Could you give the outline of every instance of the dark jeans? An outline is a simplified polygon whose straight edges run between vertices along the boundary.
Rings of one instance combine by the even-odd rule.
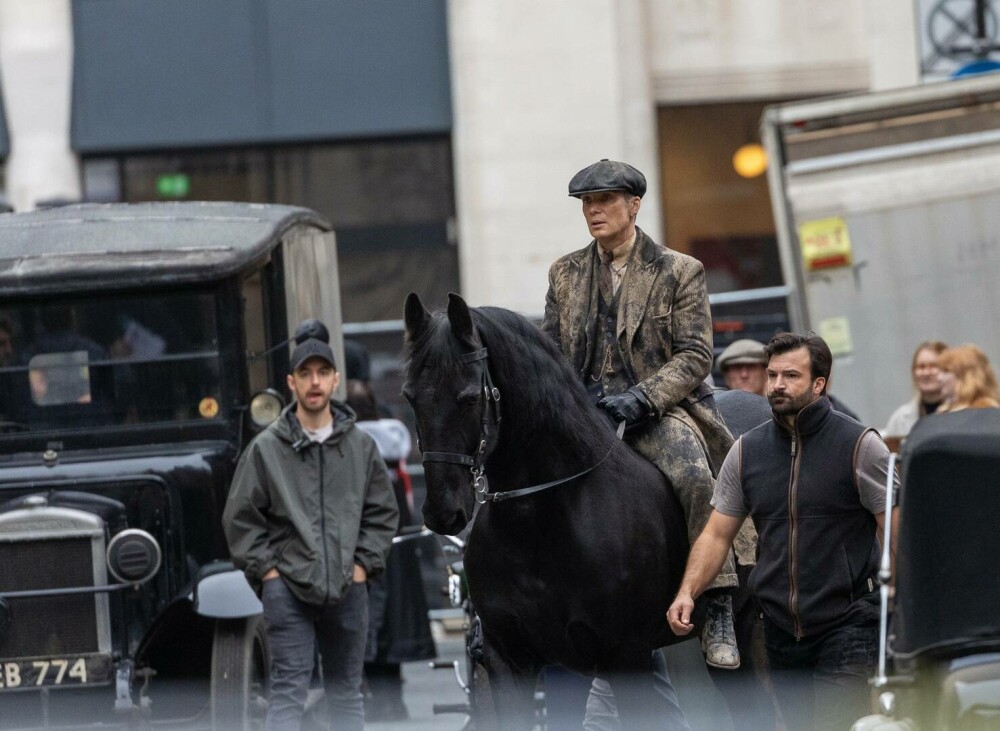
[[[765,640],[775,694],[788,731],[834,730],[843,731],[850,728],[854,721],[869,712],[869,680],[876,666],[878,642],[878,624],[875,618],[861,615],[823,633],[796,640],[794,636],[777,627],[765,618],[764,622]]]
[[[271,689],[266,728],[270,731],[299,731],[314,667],[317,645],[321,656],[325,693],[331,721],[330,729],[358,731],[364,728],[364,711],[361,687],[368,619],[368,598],[365,583],[353,583],[339,602],[323,606],[306,604],[297,598],[280,578],[264,582],[262,594],[264,613],[271,654]]]
[[[617,731],[622,728],[618,718],[617,705],[609,684],[606,680],[581,676],[558,666],[549,666],[544,669],[546,710],[546,728],[550,731],[565,731],[583,728],[589,731]],[[659,697],[659,708],[655,713],[657,720],[664,723],[656,727],[679,731],[691,731],[679,703],[667,671],[666,662],[661,651],[656,650],[651,654],[652,685]]]
[[[748,578],[752,567],[737,563],[737,570],[740,582],[732,597],[735,635],[741,658],[741,665],[737,670],[720,669],[706,666],[709,675],[725,701],[735,727],[741,731],[774,731],[776,724],[776,714],[770,697],[760,678],[768,674],[767,664],[763,657],[763,633],[759,616],[748,586]],[[759,656],[762,667],[756,665]],[[759,647],[760,656],[754,654]]]

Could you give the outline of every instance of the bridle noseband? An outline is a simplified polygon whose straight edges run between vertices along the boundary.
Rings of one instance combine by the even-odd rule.
[[[485,462],[487,445],[491,435],[490,426],[494,427],[493,435],[498,436],[501,418],[500,407],[500,392],[493,382],[488,363],[488,351],[485,347],[474,352],[461,355],[459,360],[463,363],[471,363],[484,360],[482,372],[483,405],[481,417],[481,430],[478,450],[471,456],[448,452],[429,451],[423,452],[422,463],[439,462],[468,466],[472,475],[472,486],[475,492],[477,502],[484,503],[489,499],[488,488],[485,476]]]
[[[481,419],[481,430],[478,450],[472,456],[448,452],[429,451],[423,452],[422,463],[439,462],[469,466],[472,477],[472,485],[477,503],[498,502],[544,490],[576,479],[585,475],[597,468],[609,457],[615,446],[622,438],[626,425],[624,421],[620,423],[616,434],[617,440],[600,460],[590,467],[571,476],[524,488],[494,493],[490,493],[485,474],[485,461],[487,454],[487,445],[491,436],[498,438],[501,418],[500,409],[500,390],[494,385],[489,368],[487,347],[459,357],[462,363],[470,363],[483,360],[482,383],[484,398]],[[418,435],[418,449],[421,444]],[[495,432],[490,431],[491,423]]]

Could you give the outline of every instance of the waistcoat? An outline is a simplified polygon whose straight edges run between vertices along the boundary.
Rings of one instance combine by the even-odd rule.
[[[768,619],[797,638],[822,632],[847,618],[857,600],[871,592],[879,556],[875,517],[861,503],[855,473],[858,447],[867,428],[852,419],[833,410],[827,397],[822,397],[799,412],[794,429],[775,419],[746,433],[741,439],[740,466],[741,481],[748,507],[759,534],[758,559],[749,583]]]
[[[610,303],[606,302],[603,294],[598,295],[598,305],[593,354],[591,361],[591,371],[587,379],[587,390],[596,398],[606,395],[614,395],[622,393],[635,384],[629,373],[621,351],[621,345],[617,337],[619,306],[622,292],[626,286],[624,282],[612,297]]]

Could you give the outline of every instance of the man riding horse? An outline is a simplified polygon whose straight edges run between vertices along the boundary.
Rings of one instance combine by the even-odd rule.
[[[554,339],[599,406],[616,422],[627,422],[626,441],[667,476],[684,509],[689,541],[693,544],[708,519],[715,477],[733,440],[719,412],[710,388],[704,383],[713,361],[711,317],[702,263],[695,259],[657,244],[635,224],[647,183],[642,173],[626,163],[604,159],[578,172],[569,183],[569,195],[580,199],[585,220],[593,240],[582,249],[563,256],[551,266],[542,330]],[[702,648],[709,666],[726,669],[739,668],[740,660],[734,637],[731,592],[738,582],[731,554],[715,582],[702,637]]]

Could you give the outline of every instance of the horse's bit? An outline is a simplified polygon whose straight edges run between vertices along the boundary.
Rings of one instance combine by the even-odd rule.
[[[479,446],[474,455],[470,456],[456,453],[431,451],[423,452],[422,462],[441,462],[468,466],[472,475],[472,484],[478,503],[483,504],[491,497],[488,493],[488,486],[485,476],[485,463],[487,443],[491,436],[490,426],[493,426],[498,437],[501,418],[500,407],[500,392],[493,382],[488,363],[488,352],[486,347],[459,357],[462,363],[470,363],[483,360],[482,385],[484,398],[481,419],[481,429]]]
[[[441,462],[468,466],[472,475],[472,485],[477,503],[496,502],[533,493],[571,481],[583,476],[600,466],[610,455],[614,447],[624,434],[625,422],[620,423],[616,433],[617,439],[602,459],[590,467],[573,475],[534,486],[494,493],[489,493],[485,473],[485,463],[487,442],[491,435],[490,428],[491,422],[498,438],[501,418],[500,409],[500,390],[495,387],[489,370],[487,348],[460,356],[462,363],[469,363],[483,360],[482,384],[484,396],[479,447],[473,456],[447,452],[423,451],[422,462]]]

